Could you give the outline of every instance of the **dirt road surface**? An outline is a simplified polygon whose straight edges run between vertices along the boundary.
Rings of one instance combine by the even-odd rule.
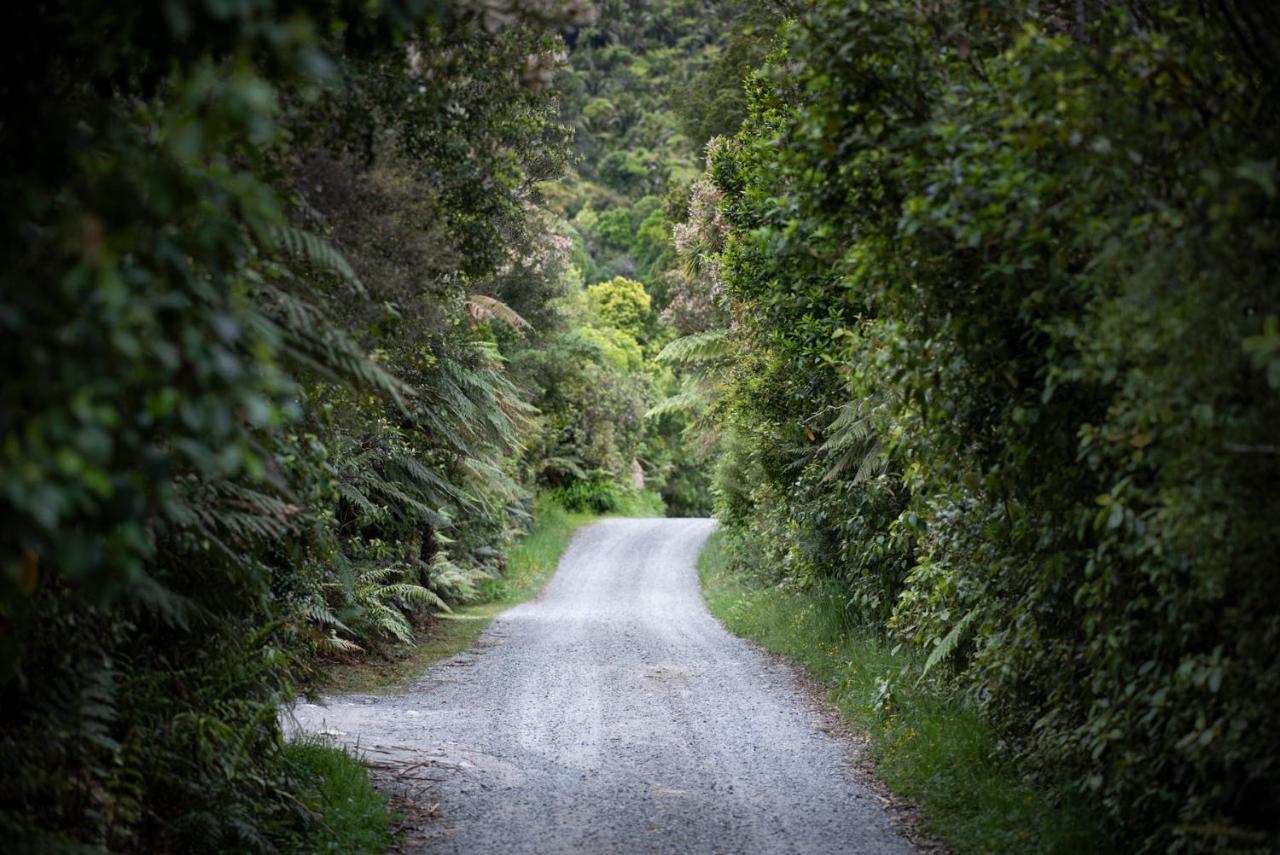
[[[439,852],[902,853],[914,851],[898,831],[880,799],[848,759],[849,744],[832,730],[788,668],[726,632],[704,607],[695,570],[696,556],[715,522],[697,519],[610,519],[578,531],[552,580],[538,598],[500,615],[472,650],[437,665],[405,693],[393,696],[341,696],[295,707],[293,726],[358,745],[381,771],[381,777],[422,820],[402,842],[406,850]]]

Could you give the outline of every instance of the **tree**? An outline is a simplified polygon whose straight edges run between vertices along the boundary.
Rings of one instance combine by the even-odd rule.
[[[623,331],[638,339],[642,338],[651,313],[651,300],[642,283],[616,275],[613,279],[587,287],[588,304],[592,319],[597,323]]]

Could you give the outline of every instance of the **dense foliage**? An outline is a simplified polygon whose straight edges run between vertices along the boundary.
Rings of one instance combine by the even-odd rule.
[[[547,490],[570,508],[606,512],[650,504],[640,488],[661,489],[673,514],[708,509],[707,477],[685,444],[680,414],[644,416],[677,379],[654,355],[674,333],[663,317],[662,281],[671,268],[667,197],[697,175],[698,156],[670,103],[676,87],[715,62],[716,17],[703,2],[609,5],[605,24],[580,2],[206,3],[59,3],[4,12],[15,41],[5,56],[3,151],[7,157],[0,394],[0,531],[5,557],[0,584],[1,826],[8,840],[36,848],[76,843],[122,848],[276,849],[314,838],[315,819],[281,743],[276,713],[326,658],[356,656],[412,640],[430,614],[502,590],[507,545],[528,525],[534,490]]]
[[[316,820],[282,748],[276,713],[315,658],[411,637],[413,621],[474,594],[501,570],[504,545],[527,519],[521,455],[535,414],[498,353],[495,327],[527,324],[492,295],[496,279],[545,240],[533,184],[560,173],[568,150],[553,91],[546,85],[561,41],[542,24],[581,21],[581,9],[557,5],[189,4],[49,4],[5,10],[6,32],[20,39],[6,53],[3,149],[7,162],[0,348],[7,371],[0,387],[0,549],[5,556],[0,582],[0,823],[7,845],[45,850],[75,843],[120,848],[262,849],[296,846]],[[521,268],[530,289],[557,290],[559,267]]]
[[[685,269],[673,246],[673,230],[685,215],[702,163],[701,147],[708,133],[735,128],[745,114],[740,81],[752,58],[760,58],[762,39],[728,35],[735,19],[744,32],[768,16],[751,3],[672,0],[650,2],[599,2],[596,23],[567,32],[569,71],[562,82],[565,120],[574,127],[575,169],[540,188],[560,220],[559,231],[570,243],[571,274],[588,285],[585,305],[567,307],[573,329],[560,347],[599,346],[608,365],[583,377],[582,390],[604,390],[605,401],[591,394],[549,408],[573,415],[572,433],[562,433],[559,452],[548,456],[560,463],[544,480],[579,497],[593,492],[592,483],[617,483],[617,459],[634,461],[630,476],[659,491],[672,515],[707,514],[710,510],[707,448],[688,442],[693,434],[689,407],[676,405],[686,380],[682,368],[656,359],[664,346],[686,325]],[[575,459],[572,452],[601,447],[616,446],[619,454]],[[635,310],[625,316],[617,311],[624,289],[635,296]],[[543,346],[542,356],[561,366],[572,363]],[[610,487],[603,487],[594,502],[607,507]],[[625,365],[626,380],[614,376]]]
[[[902,680],[937,680],[967,693],[1031,769],[1072,778],[1110,814],[1121,835],[1147,849],[1264,849],[1276,843],[1280,779],[1280,590],[1273,581],[1280,548],[1280,392],[1277,215],[1276,19],[1259,4],[1034,3],[1005,0],[950,4],[804,2],[780,32],[777,53],[750,81],[750,114],[740,133],[712,148],[714,216],[695,210],[687,229],[709,275],[700,292],[717,304],[720,330],[673,343],[667,356],[706,365],[700,389],[725,437],[717,487],[720,519],[737,531],[741,559],[787,584],[842,586],[848,617],[918,649],[922,666]],[[893,685],[883,686],[881,706],[891,713]]]
[[[1277,176],[1280,21],[1263,3],[976,0],[966,3],[660,0],[525,0],[62,2],[7,7],[0,150],[5,157],[0,314],[0,833],[13,848],[280,849],[316,839],[315,801],[283,747],[276,713],[323,660],[410,642],[429,615],[502,588],[507,546],[526,526],[537,489],[578,511],[634,508],[641,488],[659,490],[670,514],[706,513],[713,493],[738,569],[840,599],[845,622],[915,654],[898,679],[945,693],[997,729],[1010,756],[1034,776],[1071,779],[1125,840],[1148,850],[1265,849],[1280,840],[1274,806],[1280,802],[1280,590],[1271,579],[1280,550],[1280,313]],[[884,681],[872,712],[892,717],[896,687]]]

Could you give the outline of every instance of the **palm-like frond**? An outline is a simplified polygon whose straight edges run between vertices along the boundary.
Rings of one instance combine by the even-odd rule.
[[[687,413],[696,411],[705,406],[707,402],[704,394],[699,389],[685,389],[658,402],[645,413],[645,418],[654,418],[673,413]]]
[[[554,455],[544,458],[542,465],[543,471],[554,473],[560,473],[571,476],[576,479],[584,479],[588,478],[588,472],[581,459],[562,455]]]
[[[374,517],[379,513],[380,509],[365,493],[357,484],[346,481],[338,481],[336,487],[338,494],[366,517]]]
[[[460,358],[443,358],[430,374],[418,380],[422,394],[414,411],[416,418],[434,439],[459,456],[478,456],[482,448],[498,451],[513,451],[521,447],[519,429],[534,412],[502,369],[500,356],[478,343],[471,351]]]
[[[727,329],[717,329],[689,335],[670,341],[656,357],[659,362],[671,364],[684,364],[710,361],[728,356],[732,351],[732,342]]]
[[[179,483],[179,497],[172,503],[168,516],[168,524],[174,532],[192,531],[221,547],[229,554],[240,555],[252,548],[252,544],[280,540],[293,531],[293,521],[300,509],[282,498],[233,482],[206,482],[189,480]]]
[[[441,473],[434,470],[412,455],[403,451],[392,451],[382,462],[380,469],[390,478],[414,486],[423,496],[436,499],[438,503],[444,499],[460,502],[466,500],[462,490]]]
[[[369,356],[319,308],[303,299],[278,287],[264,286],[261,295],[265,322],[274,327],[287,355],[301,365],[328,379],[345,383],[357,388],[372,389],[389,397],[403,410],[416,392],[412,387]]]
[[[378,592],[378,596],[383,602],[400,601],[406,604],[421,603],[428,604],[444,612],[449,612],[450,608],[438,594],[428,588],[416,584],[404,583],[394,583],[382,587]]]
[[[871,418],[866,412],[866,404],[860,400],[850,400],[840,407],[828,429],[829,437],[820,450],[829,457],[822,481],[830,481],[851,475],[855,484],[862,483],[884,471],[887,464],[886,449],[881,439],[874,433]]]
[[[364,611],[362,622],[372,629],[371,635],[378,635],[389,636],[407,644],[413,640],[412,627],[403,613],[393,607],[374,599],[362,603]]]
[[[341,252],[326,240],[310,232],[293,226],[277,225],[271,229],[270,234],[276,248],[284,250],[317,267],[335,273],[357,293],[362,296],[367,295],[367,290],[347,259]]]
[[[480,490],[473,490],[473,494],[481,492],[486,493],[503,502],[509,502],[519,497],[523,491],[509,473],[503,469],[495,459],[488,457],[469,457],[462,459],[462,467],[472,482]]]
[[[974,609],[962,617],[949,631],[946,635],[937,641],[926,661],[919,678],[921,682],[929,672],[940,663],[952,655],[959,646],[968,628],[978,616],[978,610]]]
[[[342,631],[351,634],[351,629],[343,623],[326,604],[314,602],[309,602],[299,608],[300,613],[311,622],[317,625]]]
[[[359,572],[353,591],[354,604],[358,616],[352,623],[363,635],[390,637],[402,642],[412,642],[413,634],[408,614],[415,606],[424,605],[448,613],[449,606],[439,594],[427,587],[408,580],[418,572],[412,568],[400,563],[366,566]]]
[[[465,311],[472,324],[490,320],[498,321],[507,325],[518,332],[523,332],[532,329],[532,325],[505,303],[493,297],[481,294],[472,294],[466,300],[464,304]]]
[[[457,564],[443,551],[433,557],[428,569],[429,577],[428,586],[442,597],[458,602],[463,602],[476,598],[476,584],[487,575],[478,570]]]
[[[363,652],[363,647],[353,642],[335,635],[321,635],[315,642],[317,649],[323,654],[332,656],[339,654]]]

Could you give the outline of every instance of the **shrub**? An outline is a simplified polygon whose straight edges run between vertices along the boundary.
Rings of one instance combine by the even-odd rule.
[[[558,503],[570,512],[587,512],[599,514],[613,513],[621,510],[628,495],[628,490],[607,474],[600,474],[585,478],[575,479],[563,486],[553,488],[547,492]]]
[[[1280,687],[1280,590],[1271,582],[1280,550],[1280,462],[1273,441],[1280,399],[1262,353],[1279,310],[1277,232],[1275,80],[1225,20],[1197,4],[856,3],[818,0],[786,27],[778,59],[752,78],[750,117],[738,137],[713,151],[712,171],[732,233],[720,263],[741,359],[721,408],[736,441],[732,483],[720,488],[726,520],[769,536],[769,561],[791,580],[845,579],[849,605],[871,624],[916,646],[924,658],[985,698],[983,709],[1029,766],[1050,775],[1067,771],[1145,849],[1265,846],[1280,834],[1271,806],[1280,794]]]

